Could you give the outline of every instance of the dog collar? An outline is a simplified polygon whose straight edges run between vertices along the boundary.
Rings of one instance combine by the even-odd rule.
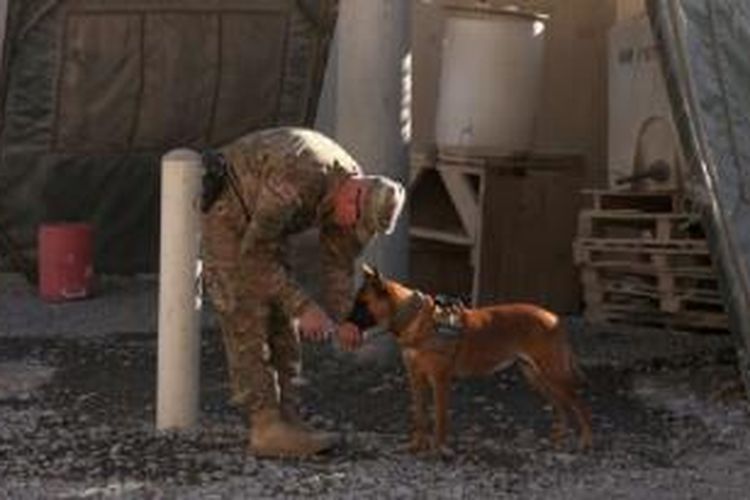
[[[414,291],[407,301],[398,308],[391,319],[388,329],[392,331],[402,331],[416,316],[420,312],[427,300],[426,296],[419,291]]]
[[[426,301],[426,296],[418,291],[413,292],[408,301],[398,308],[392,319],[388,325],[376,325],[366,329],[362,332],[364,340],[367,341],[375,337],[403,328],[410,323],[422,308]]]

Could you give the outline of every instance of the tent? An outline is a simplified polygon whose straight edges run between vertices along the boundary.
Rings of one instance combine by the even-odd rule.
[[[701,207],[712,253],[717,256],[732,329],[745,344],[742,370],[748,390],[750,386],[748,355],[750,351],[750,139],[750,58],[747,53],[750,42],[750,2],[731,0],[649,0],[649,13],[660,47],[673,112],[689,164],[698,181],[697,191],[694,196]]]
[[[167,151],[176,147],[206,148],[221,145],[252,130],[275,125],[310,125],[314,118],[336,14],[337,0],[6,0],[0,3],[7,11],[0,91],[0,226],[29,260],[35,257],[36,233],[40,224],[64,221],[93,222],[96,233],[95,264],[100,273],[153,273],[158,265],[158,227],[159,159]]]

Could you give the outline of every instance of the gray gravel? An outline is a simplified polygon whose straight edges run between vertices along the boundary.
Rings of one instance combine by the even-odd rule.
[[[750,460],[750,412],[739,386],[730,339],[638,331],[594,332],[571,320],[577,347],[589,380],[586,396],[594,411],[595,449],[578,454],[572,439],[557,450],[546,440],[551,416],[540,399],[530,393],[514,369],[490,379],[462,383],[454,390],[452,412],[455,458],[414,457],[405,452],[408,398],[402,371],[394,358],[376,364],[337,354],[329,347],[306,347],[305,413],[320,427],[344,431],[345,444],[331,455],[308,461],[258,461],[244,453],[245,429],[243,415],[227,405],[227,383],[220,343],[210,327],[204,332],[202,378],[202,421],[199,431],[183,434],[159,434],[153,430],[155,334],[144,328],[113,330],[135,320],[127,319],[82,333],[59,329],[45,335],[42,320],[33,328],[6,321],[0,332],[0,498],[421,498],[626,499],[747,498],[750,480],[746,473]],[[153,294],[153,288],[123,284],[122,291],[99,297],[98,308],[110,299],[122,301]],[[56,307],[67,317],[69,310],[94,308],[94,301]],[[24,308],[45,307],[27,296]]]
[[[18,274],[0,273],[0,336],[27,337],[96,337],[116,332],[151,333],[156,331],[158,320],[158,289],[156,277],[152,275],[144,275],[133,278],[126,278],[105,276],[98,279],[93,297],[87,300],[57,304],[44,302],[38,299],[36,289],[32,287]],[[204,317],[204,327],[216,326],[211,313],[208,309]]]

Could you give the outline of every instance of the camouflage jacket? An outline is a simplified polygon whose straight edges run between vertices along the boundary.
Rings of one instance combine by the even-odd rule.
[[[279,298],[290,314],[298,314],[310,301],[308,295],[290,276],[283,259],[283,252],[288,236],[315,227],[319,227],[322,255],[322,283],[324,306],[335,320],[341,320],[348,311],[353,291],[354,261],[372,235],[359,228],[352,230],[341,229],[332,222],[332,208],[330,195],[345,178],[361,173],[360,168],[356,161],[339,146],[323,135],[311,130],[295,128],[278,128],[261,131],[242,138],[223,148],[222,152],[237,175],[242,193],[251,217],[248,223],[243,215],[240,258],[263,259],[272,285],[270,293]]]

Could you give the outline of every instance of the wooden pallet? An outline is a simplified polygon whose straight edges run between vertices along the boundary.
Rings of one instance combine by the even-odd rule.
[[[682,265],[670,267],[650,262],[624,261],[601,261],[597,262],[580,264],[579,268],[584,270],[588,269],[600,271],[604,270],[622,273],[629,276],[637,275],[640,276],[660,276],[664,275],[677,276],[693,276],[697,278],[709,276],[716,278],[713,268],[703,265]]]
[[[713,269],[712,260],[707,248],[678,249],[670,248],[644,248],[636,246],[612,247],[601,248],[594,246],[581,245],[577,243],[574,246],[574,260],[579,265],[589,265],[601,267],[621,267],[633,269],[640,268],[657,270],[662,269],[668,269],[675,272],[680,272],[689,270],[708,271]]]
[[[630,310],[626,307],[613,306],[599,309],[587,309],[585,316],[586,321],[593,324],[612,324],[646,326],[662,328],[698,331],[709,331],[724,332],[728,330],[729,324],[727,315],[722,313],[698,312],[667,313],[661,312],[651,312],[639,310]]]
[[[686,204],[679,194],[672,192],[640,192],[588,190],[582,192],[588,208],[579,212],[578,235],[574,243],[574,256],[579,269],[584,292],[585,316],[590,322],[656,326],[669,328],[726,330],[728,323],[723,300],[705,236],[695,214],[682,211]]]
[[[668,292],[672,290],[694,290],[710,292],[720,294],[718,279],[711,269],[700,272],[685,272],[654,269],[651,273],[643,273],[638,270],[633,271],[626,268],[622,270],[609,268],[600,268],[585,266],[581,271],[581,281],[584,287],[594,289],[604,287],[625,288],[630,287],[657,292]]]
[[[604,306],[632,306],[643,312],[658,311],[672,313],[699,311],[715,312],[720,313],[724,312],[724,303],[720,293],[702,290],[673,290],[669,292],[657,291],[639,287],[624,287],[611,287],[589,288],[585,291],[584,296],[587,305],[594,308]]]
[[[580,237],[576,239],[575,245],[581,248],[586,249],[633,251],[645,251],[668,252],[677,253],[681,252],[688,253],[709,253],[708,245],[704,239],[679,239],[657,240],[649,238],[602,238]]]
[[[584,238],[629,239],[642,239],[662,241],[681,239],[689,239],[704,240],[705,236],[698,220],[693,213],[650,213],[634,210],[599,210],[587,209],[580,212],[579,216],[578,235]]]
[[[670,289],[664,289],[658,285],[652,286],[623,282],[613,282],[599,285],[599,286],[588,286],[586,293],[598,303],[604,303],[607,295],[612,295],[614,301],[619,297],[624,297],[626,301],[628,297],[648,299],[657,299],[661,297],[669,296],[677,300],[698,303],[704,303],[707,305],[717,305],[723,307],[723,297],[718,289],[673,287]]]
[[[641,192],[586,189],[581,192],[584,205],[595,211],[627,210],[651,213],[672,213],[680,211],[684,203],[682,195],[674,191],[645,191]]]

